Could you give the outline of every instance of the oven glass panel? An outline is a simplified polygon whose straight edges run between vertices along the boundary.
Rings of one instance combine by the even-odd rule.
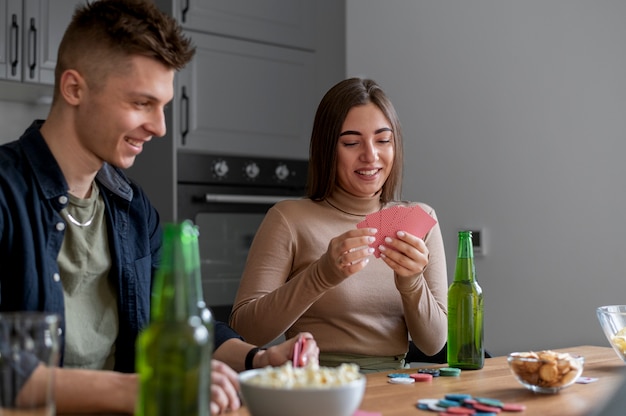
[[[235,298],[239,283],[245,264],[250,246],[256,232],[266,213],[240,213],[208,212],[196,214],[195,222],[199,229],[199,241],[202,270],[203,292],[206,304],[215,310],[220,306],[231,308]]]

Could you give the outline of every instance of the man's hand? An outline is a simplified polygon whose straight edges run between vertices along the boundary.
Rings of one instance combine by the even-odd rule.
[[[230,410],[237,410],[241,405],[238,393],[239,389],[238,374],[226,364],[220,361],[212,359],[211,386],[211,400],[210,405],[211,415],[216,415],[224,413]]]

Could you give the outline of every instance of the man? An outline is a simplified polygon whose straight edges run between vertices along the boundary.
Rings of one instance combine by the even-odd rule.
[[[159,261],[161,234],[158,214],[139,186],[129,180],[121,170],[130,167],[146,143],[165,134],[164,106],[173,98],[173,76],[193,58],[194,48],[173,19],[161,12],[147,0],[100,0],[77,9],[59,47],[53,100],[47,120],[34,122],[19,140],[0,147],[0,311],[40,310],[58,313],[63,319],[63,368],[51,370],[36,362],[24,369],[25,381],[22,391],[36,388],[47,371],[55,371],[55,395],[58,412],[114,412],[133,413],[137,394],[137,376],[133,374],[135,343],[138,332],[147,325],[149,317],[151,281]],[[281,364],[292,358],[293,339],[264,351],[246,343],[224,323],[217,323],[210,410],[215,414],[239,407],[235,369]],[[314,341],[307,343],[305,358],[316,360],[319,351]]]

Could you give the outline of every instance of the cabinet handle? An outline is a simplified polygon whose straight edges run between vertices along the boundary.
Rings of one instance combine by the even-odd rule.
[[[17,69],[19,62],[19,26],[17,22],[17,15],[13,13],[9,37],[10,39],[10,48],[9,57],[10,55],[11,76],[17,76]]]
[[[182,10],[182,19],[181,19],[183,23],[186,22],[186,15],[189,9],[189,0],[187,0]]]
[[[189,99],[186,93],[186,87],[182,86],[181,105],[181,124],[184,124],[181,127],[182,145],[186,145],[186,137],[189,131]]]
[[[29,46],[28,50],[29,62],[28,60],[29,75],[31,79],[35,79],[35,71],[37,64],[37,30],[34,17],[30,19],[30,24],[28,44]]]

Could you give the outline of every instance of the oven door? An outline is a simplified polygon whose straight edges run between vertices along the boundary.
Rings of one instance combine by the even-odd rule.
[[[204,299],[217,319],[227,322],[233,305],[250,246],[267,210],[279,200],[293,198],[286,195],[244,195],[233,192],[225,193],[223,188],[217,193],[210,187],[198,185],[179,185],[179,200],[185,205],[179,207],[179,219],[190,219],[199,227],[199,241]]]

